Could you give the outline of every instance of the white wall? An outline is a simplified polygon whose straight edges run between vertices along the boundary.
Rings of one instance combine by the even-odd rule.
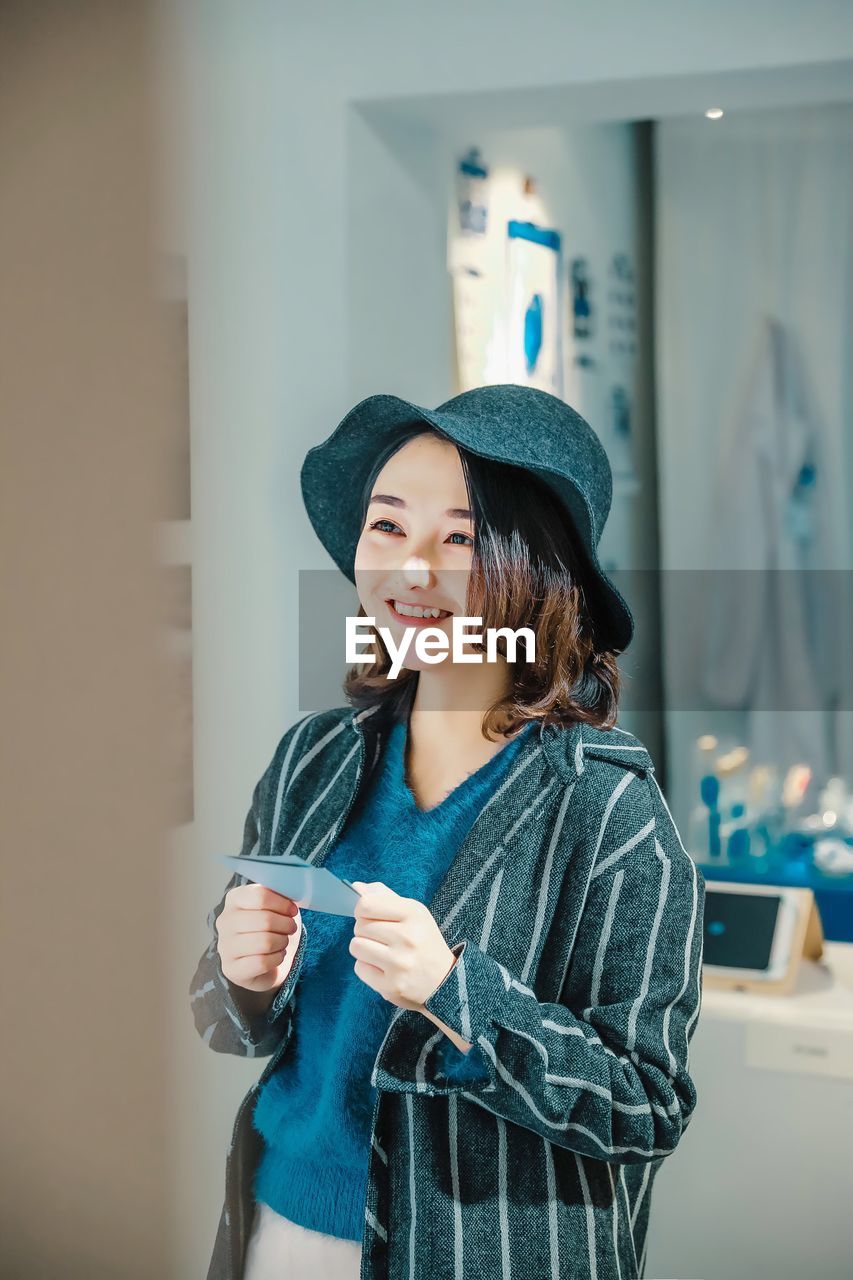
[[[415,95],[458,94],[473,110],[488,100],[488,114],[522,108],[539,123],[561,124],[558,89],[576,109],[648,118],[650,102],[704,100],[705,87],[727,73],[756,66],[789,79],[790,64],[830,62],[853,54],[846,3],[799,5],[796,0],[685,6],[677,0],[641,6],[625,1],[603,7],[553,0],[522,17],[517,5],[481,0],[465,4],[327,3],[299,7],[270,0],[238,6],[223,0],[188,0],[189,63],[188,232],[190,301],[197,815],[190,849],[176,865],[169,896],[175,912],[176,1203],[183,1244],[176,1275],[203,1275],[220,1207],[226,1142],[240,1097],[259,1067],[214,1056],[195,1037],[184,992],[206,938],[205,917],[224,882],[209,854],[237,848],[254,783],[297,710],[292,625],[297,568],[328,564],[310,533],[298,491],[298,467],[307,448],[326,435],[357,397],[380,387],[437,402],[444,394],[448,360],[441,232],[420,162],[409,171],[381,153],[388,140],[368,133],[351,103],[409,95],[399,112],[413,122],[412,155],[432,148]],[[402,281],[371,289],[353,252],[353,231],[369,212],[369,195],[357,167],[371,154],[395,203],[422,231],[436,265],[421,257],[409,292]],[[386,299],[408,323],[370,351],[365,336]],[[433,150],[434,174],[442,172],[442,153]],[[406,243],[391,239],[395,261]],[[441,96],[422,105],[440,112]]]

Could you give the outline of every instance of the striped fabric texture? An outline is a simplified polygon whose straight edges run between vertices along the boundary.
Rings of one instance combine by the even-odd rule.
[[[645,747],[632,734],[543,724],[527,736],[508,775],[487,800],[429,906],[458,962],[425,1003],[428,1010],[479,1048],[489,1070],[478,1078],[452,1078],[443,1072],[445,1034],[419,1011],[395,1009],[370,1077],[376,1091],[362,1245],[362,1280],[556,1279],[621,1280],[644,1276],[652,1186],[660,1165],[679,1143],[698,1101],[689,1070],[689,1047],[701,1007],[704,880],[680,839]],[[389,727],[381,711],[344,708],[308,715],[286,732],[255,791],[245,825],[242,852],[277,856],[293,851],[320,866],[343,825],[361,782],[375,765]],[[270,1059],[239,1108],[225,1167],[225,1196],[207,1280],[240,1280],[254,1208],[250,1180],[261,1151],[249,1112],[258,1088],[283,1058],[298,1020],[300,967],[309,932],[304,927],[292,970],[265,1017],[249,1020],[219,965],[215,927],[227,890],[245,879],[234,875],[208,918],[212,936],[190,987],[198,1034],[215,1051]]]

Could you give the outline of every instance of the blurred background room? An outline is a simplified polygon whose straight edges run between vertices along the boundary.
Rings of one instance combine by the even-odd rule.
[[[689,1060],[700,1100],[694,1122],[656,1182],[645,1273],[649,1280],[839,1280],[850,1276],[853,1238],[853,591],[853,5],[847,0],[672,0],[544,3],[526,10],[503,0],[285,3],[179,0],[149,5],[83,5],[73,26],[58,5],[10,7],[3,131],[4,327],[14,389],[3,408],[10,580],[5,848],[14,872],[27,842],[52,852],[22,876],[5,937],[15,978],[10,1026],[33,1026],[15,1058],[7,1206],[8,1275],[203,1276],[222,1203],[222,1168],[235,1112],[260,1065],[210,1053],[193,1028],[186,993],[225,879],[212,853],[238,852],[251,791],[285,728],[340,687],[317,693],[308,668],[328,651],[306,643],[298,608],[312,572],[346,592],[310,528],[298,488],[301,460],[360,398],[385,391],[431,406],[481,383],[525,382],[563,397],[588,419],[608,449],[615,483],[601,557],[637,617],[619,723],[648,745],[673,817],[707,884],[703,1005]],[[131,1129],[116,1098],[112,1145],[51,1237],[39,1229],[45,1185],[64,1203],[80,1148],[101,1141],[84,1082],[118,1052],[120,1071],[139,1072]],[[60,1033],[76,1067],[51,1124],[29,1121],[52,1076],[33,1066],[30,1045],[59,1063],[44,1017],[49,996],[61,1011],[84,993],[89,1008]],[[72,957],[81,935],[99,940],[78,979],[42,957],[22,988],[19,943],[51,883],[64,887],[42,919]],[[66,820],[80,795],[111,797],[109,824]],[[148,1152],[130,1184],[119,1173],[129,1143]],[[57,650],[80,654],[59,680],[43,675]],[[119,324],[132,285],[155,304]],[[119,1250],[128,1231],[141,1237],[131,1262]],[[148,832],[123,839],[141,807]],[[123,966],[139,991],[125,1000]]]

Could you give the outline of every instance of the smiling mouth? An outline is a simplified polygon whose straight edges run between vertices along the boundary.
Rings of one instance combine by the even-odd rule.
[[[394,618],[402,623],[410,625],[423,625],[436,624],[452,616],[450,611],[431,607],[409,604],[403,601],[389,599],[385,602]]]

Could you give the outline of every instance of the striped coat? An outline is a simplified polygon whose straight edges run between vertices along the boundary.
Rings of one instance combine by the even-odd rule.
[[[675,1150],[697,1104],[689,1067],[689,1045],[700,1010],[705,881],[680,841],[645,747],[626,731],[575,726],[539,726],[523,743],[511,772],[484,806],[428,906],[459,960],[425,1003],[429,1010],[484,1052],[489,1073],[477,1081],[448,1079],[436,1051],[445,1034],[420,1012],[395,1008],[373,1066],[375,1097],[362,1248],[361,1280],[509,1279],[624,1280],[643,1276],[652,1184],[662,1161]],[[382,711],[345,707],[306,716],[285,733],[256,788],[244,828],[243,853],[282,855],[292,851],[320,865],[343,826],[360,784],[377,762],[388,727]],[[214,926],[225,895],[208,917],[212,936],[189,989],[198,1033],[214,1051],[270,1059],[238,1110],[226,1163],[225,1198],[207,1280],[239,1280],[253,1214],[251,1180],[262,1140],[250,1122],[255,1092],[285,1055],[298,1017],[298,982],[308,931],[304,926],[292,970],[266,1014],[250,1024],[235,1001],[219,965]]]

